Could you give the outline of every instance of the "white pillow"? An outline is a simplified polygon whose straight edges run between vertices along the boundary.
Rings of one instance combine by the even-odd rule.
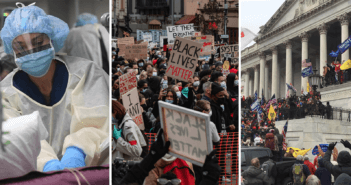
[[[0,179],[4,179],[22,176],[32,171],[37,171],[37,158],[39,154],[41,149],[40,140],[45,140],[48,136],[48,132],[43,124],[40,116],[38,111],[32,112],[32,114],[9,119],[3,123],[2,128],[3,132],[10,132],[2,136],[2,144],[9,140],[11,143],[5,146],[5,153],[0,149]]]

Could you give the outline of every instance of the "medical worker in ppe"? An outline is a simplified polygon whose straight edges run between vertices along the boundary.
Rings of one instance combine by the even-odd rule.
[[[109,73],[109,66],[108,60],[110,55],[109,55],[108,51],[110,51],[109,46],[109,34],[105,27],[98,23],[98,20],[96,16],[88,13],[84,13],[79,15],[75,24],[75,28],[71,29],[67,38],[64,46],[61,52],[67,53],[67,55],[71,56],[75,56],[87,59],[92,61],[100,67],[104,69],[106,73],[110,74]]]
[[[100,144],[108,137],[108,104],[109,100],[108,77],[105,72],[91,61],[81,58],[69,56],[62,56],[56,54],[63,46],[69,32],[68,25],[60,19],[46,14],[43,10],[36,6],[25,6],[21,3],[7,18],[0,34],[3,42],[5,52],[14,56],[17,68],[6,77],[1,83],[1,89],[3,96],[2,102],[4,107],[3,112],[5,119],[30,114],[38,110],[43,123],[49,134],[47,139],[41,141],[41,150],[37,159],[37,171],[48,171],[95,165],[99,159]]]

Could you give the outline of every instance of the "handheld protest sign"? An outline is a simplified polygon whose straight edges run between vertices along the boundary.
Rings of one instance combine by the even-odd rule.
[[[203,36],[198,36],[184,37],[185,39],[189,39],[196,42],[201,43],[202,45],[201,53],[199,54],[200,56],[211,55],[214,47],[214,36],[210,35],[205,35]]]
[[[210,123],[210,116],[206,114],[196,111],[172,104],[161,101],[158,102],[159,107],[161,126],[164,131],[164,141],[170,141],[171,143],[169,150],[169,154],[197,165],[199,166],[203,166],[206,156],[213,150],[212,141],[210,135],[211,133],[209,125]]]
[[[130,116],[138,126],[141,130],[143,130],[145,129],[143,121],[142,113],[138,95],[137,88],[133,88],[132,90],[128,92],[123,95],[122,96],[123,105]]]
[[[134,60],[136,58],[141,59],[145,59],[147,58],[148,42],[145,43],[147,44],[141,43],[143,44],[137,44],[126,46],[125,53],[125,59],[132,59]]]
[[[168,43],[170,44],[174,44],[176,37],[194,36],[195,32],[194,28],[194,24],[182,24],[184,25],[167,26],[167,31]]]
[[[225,45],[220,47],[221,59],[224,59],[225,57],[230,58],[238,58],[239,56],[239,45],[237,44],[233,44],[235,45]]]
[[[137,86],[136,73],[135,75],[134,71],[132,71],[119,77],[119,82],[120,96],[124,95],[125,94],[134,88],[138,87]]]
[[[117,41],[117,45],[123,44],[126,45],[130,45],[134,44],[134,37],[125,37],[123,38],[118,38]]]
[[[193,77],[196,67],[197,62],[198,63],[199,54],[201,50],[202,44],[178,37],[177,37],[170,55],[170,58],[168,62],[168,67],[165,75],[181,81],[188,81],[189,77]]]

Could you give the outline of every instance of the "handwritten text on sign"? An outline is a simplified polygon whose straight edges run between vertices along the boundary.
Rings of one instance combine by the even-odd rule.
[[[130,116],[138,126],[141,130],[144,130],[144,125],[142,115],[141,107],[139,102],[139,98],[137,90],[137,88],[133,88],[132,90],[122,96],[123,105]]]
[[[147,43],[145,44],[136,44],[128,46],[126,46],[125,53],[125,59],[133,59],[137,58],[140,59],[146,59],[147,57],[147,51],[148,47]]]
[[[212,146],[207,144],[212,142],[208,136],[207,132],[209,131],[208,124],[205,119],[194,115],[191,113],[189,113],[189,109],[183,108],[185,110],[181,111],[174,110],[171,108],[161,107],[162,113],[162,125],[164,129],[165,133],[165,140],[171,142],[170,150],[170,154],[175,154],[179,157],[190,162],[194,161],[198,163],[203,164],[205,160],[207,154],[212,150]],[[207,121],[209,122],[209,117]]]
[[[185,37],[183,37],[202,44],[202,48],[201,51],[200,56],[209,55],[211,55],[212,50],[214,47],[214,37],[210,35],[206,35],[202,36],[198,36]]]
[[[138,87],[137,86],[136,74],[132,71],[133,72],[130,72],[121,76],[120,75],[119,82],[120,96],[124,95],[125,94],[134,88]]]
[[[195,34],[194,25],[192,24],[184,24],[182,25],[168,26],[167,29],[168,42],[169,44],[173,44],[175,42],[175,38],[177,37],[194,36]]]
[[[196,68],[196,66],[198,62],[199,55],[201,51],[202,44],[185,39],[178,37],[177,37],[170,55],[170,59],[168,63],[168,67],[166,71],[166,75],[173,78],[183,81],[187,81],[190,77],[192,77]]]
[[[220,48],[221,58],[224,59],[225,57],[232,58],[238,58],[239,56],[239,45],[235,44],[237,45],[229,45],[221,46]],[[226,55],[226,54],[230,54],[231,55]]]

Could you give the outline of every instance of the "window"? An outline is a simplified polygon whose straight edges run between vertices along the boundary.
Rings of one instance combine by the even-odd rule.
[[[265,157],[269,157],[269,155],[267,151],[265,150],[254,150],[250,153],[252,154],[252,159],[257,157],[257,158],[261,159],[259,158]]]
[[[124,11],[124,0],[120,0],[121,4],[120,7],[121,11]]]

